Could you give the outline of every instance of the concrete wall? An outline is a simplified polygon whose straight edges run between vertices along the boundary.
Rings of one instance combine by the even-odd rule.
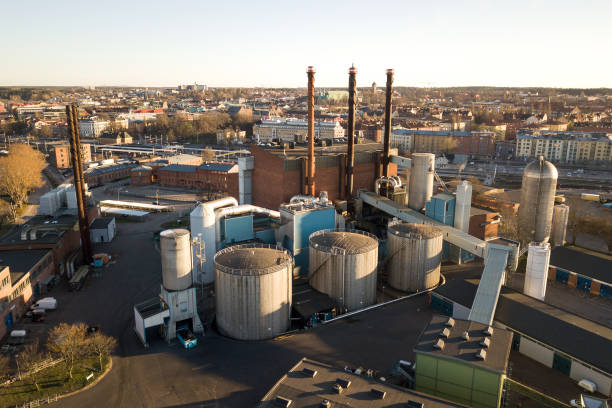
[[[519,350],[520,353],[525,355],[547,366],[548,367],[552,367],[553,362],[554,354],[553,350],[548,348],[529,339],[521,336]]]
[[[607,396],[612,396],[612,378],[590,368],[577,361],[572,361],[570,373],[570,377],[575,380],[579,381],[583,379],[587,379],[594,382],[597,386],[597,390],[603,394]]]
[[[468,320],[468,319],[470,312],[470,308],[468,308],[464,306],[454,302],[453,307],[453,318],[459,319]]]

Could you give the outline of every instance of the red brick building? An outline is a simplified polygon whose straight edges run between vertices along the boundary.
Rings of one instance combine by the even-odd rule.
[[[54,147],[54,153],[51,157],[52,164],[59,169],[63,169],[72,168],[70,149],[70,146],[67,144],[62,144]],[[91,154],[91,149],[89,144],[81,144],[82,158],[82,163],[88,163],[92,161]]]
[[[131,171],[131,184],[141,186],[148,185],[152,184],[153,180],[153,171],[151,167],[142,165],[134,168]]]
[[[252,145],[251,152],[254,158],[254,165],[252,181],[252,196],[253,204],[267,208],[276,209],[283,203],[289,202],[292,196],[305,193],[305,189],[307,169],[307,149],[301,146],[294,149],[263,149]],[[345,199],[346,179],[347,145],[335,145],[328,147],[316,147],[315,152],[315,192],[326,191],[330,200]],[[373,191],[375,180],[382,175],[382,145],[378,143],[355,144],[354,191],[364,188]],[[397,165],[390,164],[389,175],[397,175]]]
[[[499,213],[478,208],[472,206],[470,213],[469,234],[477,238],[484,240],[488,238],[498,237],[498,229],[500,218]]]
[[[128,178],[131,176],[131,170],[138,166],[133,163],[117,163],[115,164],[103,165],[95,167],[91,167],[84,172],[85,182],[92,186],[94,186],[117,180]]]
[[[163,186],[184,187],[196,189],[211,192],[222,192],[234,197],[238,197],[239,193],[238,186],[238,165],[235,163],[219,162],[207,162],[198,166],[190,165],[173,164],[157,169],[159,184]]]

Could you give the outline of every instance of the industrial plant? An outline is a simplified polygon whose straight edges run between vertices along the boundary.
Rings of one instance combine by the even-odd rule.
[[[508,321],[509,296],[507,290],[518,268],[525,268],[521,299],[523,313],[537,313],[546,306],[547,282],[551,275],[550,250],[565,244],[569,207],[556,197],[558,172],[553,164],[540,157],[524,167],[515,239],[470,234],[475,219],[482,230],[501,219],[484,217],[473,206],[473,184],[461,179],[453,190],[437,175],[435,154],[415,152],[406,158],[390,147],[393,70],[387,70],[386,116],[382,149],[374,148],[373,188],[356,187],[355,167],[365,161],[363,154],[357,163],[355,153],[364,151],[354,138],[355,68],[349,70],[348,141],[345,152],[315,148],[313,100],[315,69],[308,67],[308,136],[306,149],[284,153],[284,173],[293,170],[289,157],[297,159],[299,177],[280,195],[263,198],[252,193],[263,185],[256,185],[267,150],[239,160],[239,194],[198,204],[190,213],[190,231],[172,228],[159,234],[163,280],[159,297],[134,306],[135,329],[143,344],[148,345],[154,327],[168,343],[177,337],[177,329],[204,335],[212,329],[224,337],[247,342],[294,335],[380,307],[417,296],[425,295],[436,313],[413,346],[418,368],[401,372],[411,389],[468,406],[502,407],[509,389],[525,393],[525,387],[509,377],[509,357],[511,349],[541,361],[525,343],[530,340],[570,356],[575,352],[537,333],[526,334]],[[603,395],[610,395],[612,384],[609,361],[568,357],[573,369],[563,371],[574,380],[592,382]],[[483,268],[479,279],[446,281],[444,267],[482,261]],[[261,400],[291,406],[291,396],[278,384]],[[337,183],[332,191],[321,189],[321,185],[329,186],[330,165]],[[598,336],[612,340],[605,329],[588,341],[599,342]],[[253,204],[254,199],[261,204],[281,201],[275,209]],[[350,382],[335,384],[338,396]],[[599,282],[602,293],[607,293],[609,283]],[[320,397],[324,407],[329,401],[329,396]],[[318,371],[307,371],[307,376],[314,377]],[[286,191],[297,192],[287,198]]]

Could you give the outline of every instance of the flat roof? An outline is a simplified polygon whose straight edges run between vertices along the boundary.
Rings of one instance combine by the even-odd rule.
[[[576,247],[570,247],[558,246],[551,249],[550,265],[604,282],[612,284],[612,256],[599,253]]]
[[[308,146],[305,144],[296,144],[293,149],[284,149],[281,147],[270,147],[256,146],[276,155],[290,158],[305,157],[308,153]],[[315,146],[315,156],[347,154],[347,143],[335,144],[328,146]],[[381,152],[383,149],[383,143],[362,143],[360,144],[354,144],[354,150],[355,154],[362,153],[368,153]]]
[[[499,373],[506,373],[512,338],[512,332],[494,327],[491,336],[484,335],[484,331],[490,326],[477,322],[466,320],[450,319],[453,323],[452,327],[447,327],[450,318],[446,316],[435,315],[423,332],[414,350],[418,352],[451,358]],[[486,358],[478,359],[475,354],[482,350],[486,351]],[[441,339],[445,345],[440,349],[433,348],[435,343]],[[490,344],[486,347],[481,344],[486,338],[490,338]],[[468,332],[469,340],[461,338],[464,332]],[[447,337],[441,338],[441,333],[447,329]]]
[[[93,230],[96,229],[106,229],[111,222],[112,222],[114,218],[112,217],[105,217],[101,218],[96,218],[92,223],[89,228]]]
[[[607,372],[612,374],[612,353],[607,353],[603,350],[609,350],[612,343],[612,329],[592,321],[573,314],[530,297],[504,286],[499,297],[494,320],[552,347]],[[478,279],[451,279],[444,285],[435,289],[435,292],[466,307],[471,308],[479,281]]]
[[[9,267],[12,285],[14,285],[42,259],[51,251],[50,249],[8,250],[0,250],[0,265]]]
[[[26,223],[17,228],[13,229],[13,231],[5,235],[0,242],[0,247],[3,245],[9,245],[29,243],[44,244],[55,244],[60,241],[67,228],[60,228],[67,225],[74,226],[78,221],[78,217],[73,214],[64,214],[56,217],[41,215],[37,215],[33,217]],[[54,225],[58,226],[58,229],[54,231],[45,231],[41,234],[37,234],[37,238],[31,241],[28,233],[27,240],[21,240],[21,234],[22,230],[37,226],[42,226],[47,225],[50,227]]]
[[[263,398],[257,408],[278,407],[276,398],[280,397],[292,400],[290,408],[301,408],[320,407],[323,401],[330,401],[332,407],[355,408],[398,407],[411,401],[422,403],[426,408],[457,407],[464,407],[462,405],[439,398],[376,380],[363,375],[357,375],[329,365],[305,358],[303,358],[285,375],[281,378]],[[350,381],[350,385],[339,394],[333,390],[333,386],[337,383],[338,379]],[[373,393],[372,388],[386,393],[384,399],[380,399]],[[304,369],[316,371],[316,376],[312,376],[304,373]]]
[[[108,214],[112,214],[130,216],[135,216],[140,217],[149,214],[149,212],[145,211],[132,210],[112,207],[109,207],[101,206],[100,209],[102,213]]]

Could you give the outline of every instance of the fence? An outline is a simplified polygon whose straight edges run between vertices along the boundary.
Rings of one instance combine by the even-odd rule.
[[[55,394],[54,396],[47,396],[47,397],[25,403],[24,404],[16,405],[15,408],[29,408],[38,407],[42,405],[51,403],[52,402],[56,402],[59,398],[59,394]]]

